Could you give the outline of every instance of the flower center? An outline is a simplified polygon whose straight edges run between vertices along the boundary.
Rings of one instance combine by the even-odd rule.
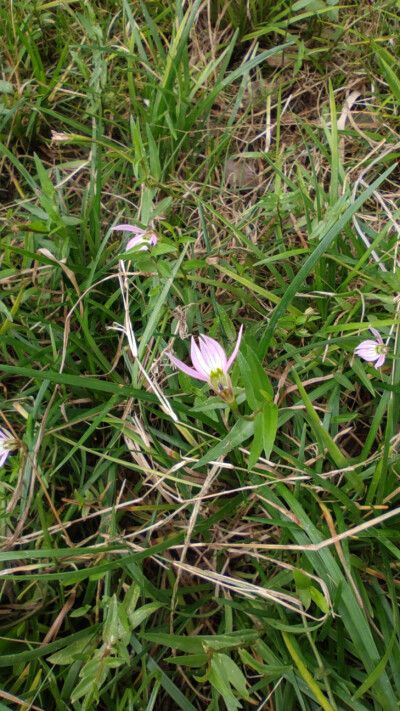
[[[226,375],[220,367],[215,370],[209,373],[211,387],[217,392],[220,393],[224,391],[228,385],[228,381]]]
[[[379,355],[386,355],[389,351],[390,350],[389,346],[388,346],[384,344],[377,344],[375,348],[376,353]]]

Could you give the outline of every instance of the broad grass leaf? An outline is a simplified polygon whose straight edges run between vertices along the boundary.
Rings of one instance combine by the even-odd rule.
[[[241,670],[235,662],[227,654],[219,653],[213,656],[213,658],[211,663],[217,671],[219,670],[223,673],[225,677],[238,692],[242,697],[247,698],[248,696],[248,691],[246,685],[246,680]]]
[[[135,629],[143,622],[157,611],[161,606],[162,608],[162,603],[154,602],[143,605],[141,608],[140,608],[129,614],[129,620],[132,630]]]
[[[93,648],[93,642],[95,639],[95,635],[89,635],[74,642],[48,657],[47,658],[47,663],[58,665],[69,665],[80,659],[86,659]]]
[[[242,708],[242,705],[234,695],[228,680],[225,676],[221,674],[221,670],[217,662],[213,659],[211,662],[211,667],[208,673],[204,679],[197,677],[194,678],[199,682],[207,680],[216,690],[222,697],[228,711],[235,711],[239,708]]]
[[[388,645],[386,650],[380,661],[376,667],[358,689],[356,693],[353,695],[352,700],[355,700],[362,697],[368,690],[377,680],[384,670],[388,662],[394,643],[396,639],[396,629],[394,629]]]
[[[352,365],[353,370],[358,376],[360,380],[365,387],[371,394],[375,398],[375,391],[373,386],[367,375],[366,371],[363,365],[358,358],[354,358]]]
[[[206,665],[210,655],[202,653],[204,654],[181,655],[173,657],[168,657],[164,658],[164,662],[167,663],[181,665],[193,668],[199,667],[203,667]]]
[[[258,460],[263,450],[264,446],[263,430],[264,426],[264,416],[262,412],[259,412],[256,416],[254,420],[254,435],[252,444],[250,448],[250,454],[248,460],[248,470],[251,470]]]
[[[265,457],[268,459],[271,453],[276,436],[278,421],[278,406],[272,402],[267,402],[264,406],[262,416],[263,414],[263,441]]]
[[[252,435],[254,431],[254,421],[238,420],[227,435],[223,439],[223,440],[210,449],[196,464],[192,465],[192,468],[196,469],[212,461],[218,460],[240,445]]]
[[[266,396],[273,400],[274,392],[269,379],[264,369],[257,356],[254,352],[247,344],[243,343],[241,350],[237,357],[243,380],[249,405],[253,411],[260,410],[265,402]],[[262,393],[262,390],[266,395],[265,397]]]
[[[111,647],[114,645],[118,638],[118,603],[117,599],[115,595],[113,595],[109,604],[105,623],[103,627],[103,639],[104,643]]]
[[[239,655],[243,663],[247,666],[253,669],[260,674],[262,674],[264,680],[268,683],[280,678],[286,673],[292,672],[292,666],[284,665],[265,664],[259,661],[246,650],[240,649],[239,651]]]
[[[319,607],[324,614],[329,614],[329,607],[324,596],[318,589],[311,585],[308,589],[309,594],[314,603]]]
[[[204,653],[201,637],[194,637],[169,634],[160,632],[161,633],[146,633],[140,634],[141,639],[156,644],[162,645],[169,649],[176,649],[193,655]]]

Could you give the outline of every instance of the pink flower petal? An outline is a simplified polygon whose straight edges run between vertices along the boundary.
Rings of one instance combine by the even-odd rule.
[[[237,354],[240,344],[243,330],[243,326],[241,326],[234,349],[228,361],[224,350],[218,342],[210,337],[202,334],[199,338],[199,346],[196,342],[195,338],[191,336],[191,347],[190,351],[193,367],[187,365],[171,354],[166,354],[173,364],[188,375],[204,382],[208,382],[213,387],[210,376],[219,370],[225,373],[233,362]]]
[[[363,348],[372,348],[376,349],[377,345],[378,345],[376,341],[372,340],[364,340],[366,341],[362,341],[356,348],[356,349]]]
[[[137,235],[128,241],[124,251],[129,251],[131,250],[135,247],[142,244],[143,240],[142,236]],[[148,250],[148,246],[144,244],[144,245],[141,246],[139,251],[146,250]]]
[[[230,368],[236,357],[240,346],[242,336],[243,328],[243,323],[239,330],[238,336],[235,347],[227,362],[226,371]]]
[[[368,362],[374,362],[380,358],[380,355],[375,352],[370,351],[366,350],[361,351],[363,352],[357,352],[356,355],[364,360]]]
[[[197,345],[193,336],[192,335],[191,342],[191,359],[193,364],[198,372],[201,372],[209,381],[210,370],[208,362],[205,360],[201,351]]]
[[[7,430],[0,428],[0,467],[2,467],[10,453],[10,450],[4,446],[6,442],[12,440],[12,436]]]
[[[386,357],[384,354],[381,354],[378,358],[375,364],[375,368],[378,369],[384,364]]]
[[[378,330],[371,326],[370,325],[369,329],[373,335],[374,335],[377,340],[377,341],[379,344],[383,344],[383,340]]]
[[[202,334],[199,339],[201,352],[204,359],[209,365],[210,372],[214,372],[219,369],[226,373],[227,360],[226,355],[224,350],[216,340],[208,336]]]
[[[146,231],[134,225],[128,224],[121,224],[115,226],[111,228],[112,232],[114,230],[127,231],[132,232],[139,235],[144,235],[142,234]]]
[[[195,378],[205,382],[209,381],[207,377],[202,373],[187,365],[177,358],[171,354],[166,353],[167,356],[174,365],[179,369],[188,375]]]

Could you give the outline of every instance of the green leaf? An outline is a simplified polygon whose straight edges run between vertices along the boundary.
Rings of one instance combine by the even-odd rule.
[[[257,356],[251,348],[243,343],[241,350],[238,354],[237,358],[245,387],[246,395],[250,408],[254,411],[260,410],[265,401],[264,391],[272,401],[274,392],[268,377],[263,368]]]
[[[150,164],[151,176],[153,178],[157,181],[160,181],[162,172],[161,169],[159,156],[159,152],[150,127],[148,123],[146,123],[146,131],[148,143]]]
[[[0,93],[7,94],[13,94],[14,92],[13,86],[12,83],[4,80],[0,80]]]
[[[252,444],[250,448],[250,454],[248,460],[248,470],[251,470],[258,460],[264,447],[264,440],[263,436],[264,432],[264,416],[262,412],[261,412],[256,415],[254,422],[254,435]]]
[[[103,629],[103,641],[107,646],[112,647],[116,642],[118,638],[118,602],[116,597],[114,593],[108,606],[106,620]]]
[[[190,667],[204,667],[207,663],[209,658],[209,654],[194,654],[190,655],[181,655],[172,657],[167,657],[163,660],[165,663],[174,664]]]
[[[246,357],[240,352],[239,352],[236,359],[239,366],[246,394],[246,398],[249,406],[254,413],[259,410],[262,405],[261,398],[257,396],[256,392],[255,392],[251,369],[248,362]]]
[[[224,439],[209,450],[196,464],[192,465],[192,468],[196,469],[207,464],[211,461],[217,460],[225,455],[241,444],[253,434],[254,430],[254,421],[238,420]]]
[[[239,655],[243,663],[256,671],[263,676],[264,681],[268,683],[272,682],[293,670],[291,666],[266,664],[260,662],[251,655],[248,651],[239,648]]]
[[[282,632],[282,636],[289,652],[301,676],[319,703],[323,711],[335,711],[319,687],[299,653],[297,645],[286,632]]]
[[[135,397],[139,399],[144,399],[150,402],[157,402],[156,396],[152,393],[111,382],[106,381],[99,378],[79,376],[67,373],[59,373],[55,371],[34,369],[8,365],[0,363],[0,372],[13,373],[22,377],[35,378],[41,380],[49,380],[50,382],[63,384],[84,389],[102,391],[108,393],[118,394]]]
[[[71,664],[78,659],[82,659],[86,658],[92,645],[91,644],[95,638],[95,635],[89,635],[82,638],[65,647],[47,658],[48,663],[59,665],[67,665]]]
[[[219,653],[214,655],[211,663],[218,672],[218,669],[224,673],[224,676],[243,698],[248,698],[249,694],[246,685],[246,680],[241,670],[235,662],[226,654]]]
[[[35,152],[34,157],[35,165],[39,179],[42,191],[43,191],[44,195],[52,201],[52,205],[55,195],[55,189],[53,184],[50,179],[48,174],[41,161],[39,157]],[[47,210],[45,206],[46,212]]]
[[[223,308],[217,301],[215,305],[217,311],[218,317],[227,338],[234,342],[237,337],[237,333],[231,319],[228,315],[224,307]]]
[[[204,651],[201,638],[197,636],[195,637],[186,637],[178,635],[174,635],[160,632],[161,633],[145,633],[139,634],[140,638],[150,642],[164,646],[169,649],[175,649],[192,654],[197,654],[204,653]]]
[[[72,618],[78,618],[83,616],[87,614],[87,612],[91,609],[91,605],[88,604],[76,609],[69,613],[69,617]]]
[[[300,600],[303,605],[305,610],[308,610],[311,604],[312,600],[309,590],[309,588],[305,589],[299,589],[298,593]]]
[[[11,313],[1,299],[0,302],[0,313],[3,313],[8,320],[12,323],[13,321],[13,317]]]
[[[385,78],[397,103],[400,103],[400,79],[392,67],[398,67],[398,58],[395,59],[387,50],[376,45],[374,45],[375,52],[378,56],[378,60]]]
[[[267,402],[264,406],[262,416],[263,414],[263,440],[265,457],[269,459],[275,439],[277,430],[278,420],[278,406],[272,402]]]
[[[139,625],[155,613],[161,606],[162,608],[162,603],[154,602],[143,605],[141,608],[140,608],[129,614],[129,620],[132,630],[136,629]]]
[[[129,588],[126,593],[124,599],[123,604],[126,613],[128,617],[133,613],[136,608],[137,603],[141,594],[141,589],[137,582],[134,581]]]
[[[195,677],[197,681],[207,680],[217,691],[222,697],[226,705],[227,711],[235,711],[242,706],[238,700],[234,695],[229,684],[229,680],[221,676],[221,671],[213,658],[209,672],[206,677],[206,679]]]
[[[84,665],[80,672],[81,681],[72,689],[71,698],[72,703],[83,696],[93,694],[97,696],[99,688],[100,688],[106,679],[109,671],[108,667],[103,661],[102,657],[104,649],[100,648],[95,654],[94,658]]]
[[[368,377],[365,368],[357,356],[353,360],[352,367],[354,371],[358,376],[360,380],[365,387],[371,394],[374,398],[376,394],[373,385]]]
[[[209,648],[215,650],[228,649],[232,649],[250,644],[254,642],[258,639],[259,635],[255,630],[237,630],[229,634],[210,636],[202,636],[203,646],[205,649]]]
[[[366,680],[362,683],[353,696],[351,700],[356,700],[365,694],[372,685],[376,683],[377,679],[381,676],[386,666],[388,661],[394,644],[396,640],[396,629],[394,629],[384,654],[380,661],[372,672],[368,676]]]
[[[307,589],[311,586],[311,582],[309,577],[299,570],[294,568],[293,573],[293,577],[297,588],[300,589]]]
[[[192,654],[203,654],[206,650],[211,649],[216,651],[222,649],[226,650],[233,649],[254,643],[258,639],[259,635],[256,630],[239,630],[230,634],[218,635],[188,636],[174,635],[170,634],[153,632],[140,634],[141,638],[150,642],[159,644],[171,649],[175,649]]]
[[[329,614],[329,607],[324,596],[318,589],[311,585],[308,589],[309,594],[314,603],[319,607],[324,614]]]

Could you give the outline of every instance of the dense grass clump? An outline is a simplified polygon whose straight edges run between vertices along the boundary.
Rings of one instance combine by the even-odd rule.
[[[0,10],[0,260],[0,403],[1,527],[0,710],[223,711],[396,711],[400,700],[399,557],[400,486],[399,425],[400,350],[399,203],[399,7],[395,0],[369,2],[236,0],[126,0],[14,3]]]

